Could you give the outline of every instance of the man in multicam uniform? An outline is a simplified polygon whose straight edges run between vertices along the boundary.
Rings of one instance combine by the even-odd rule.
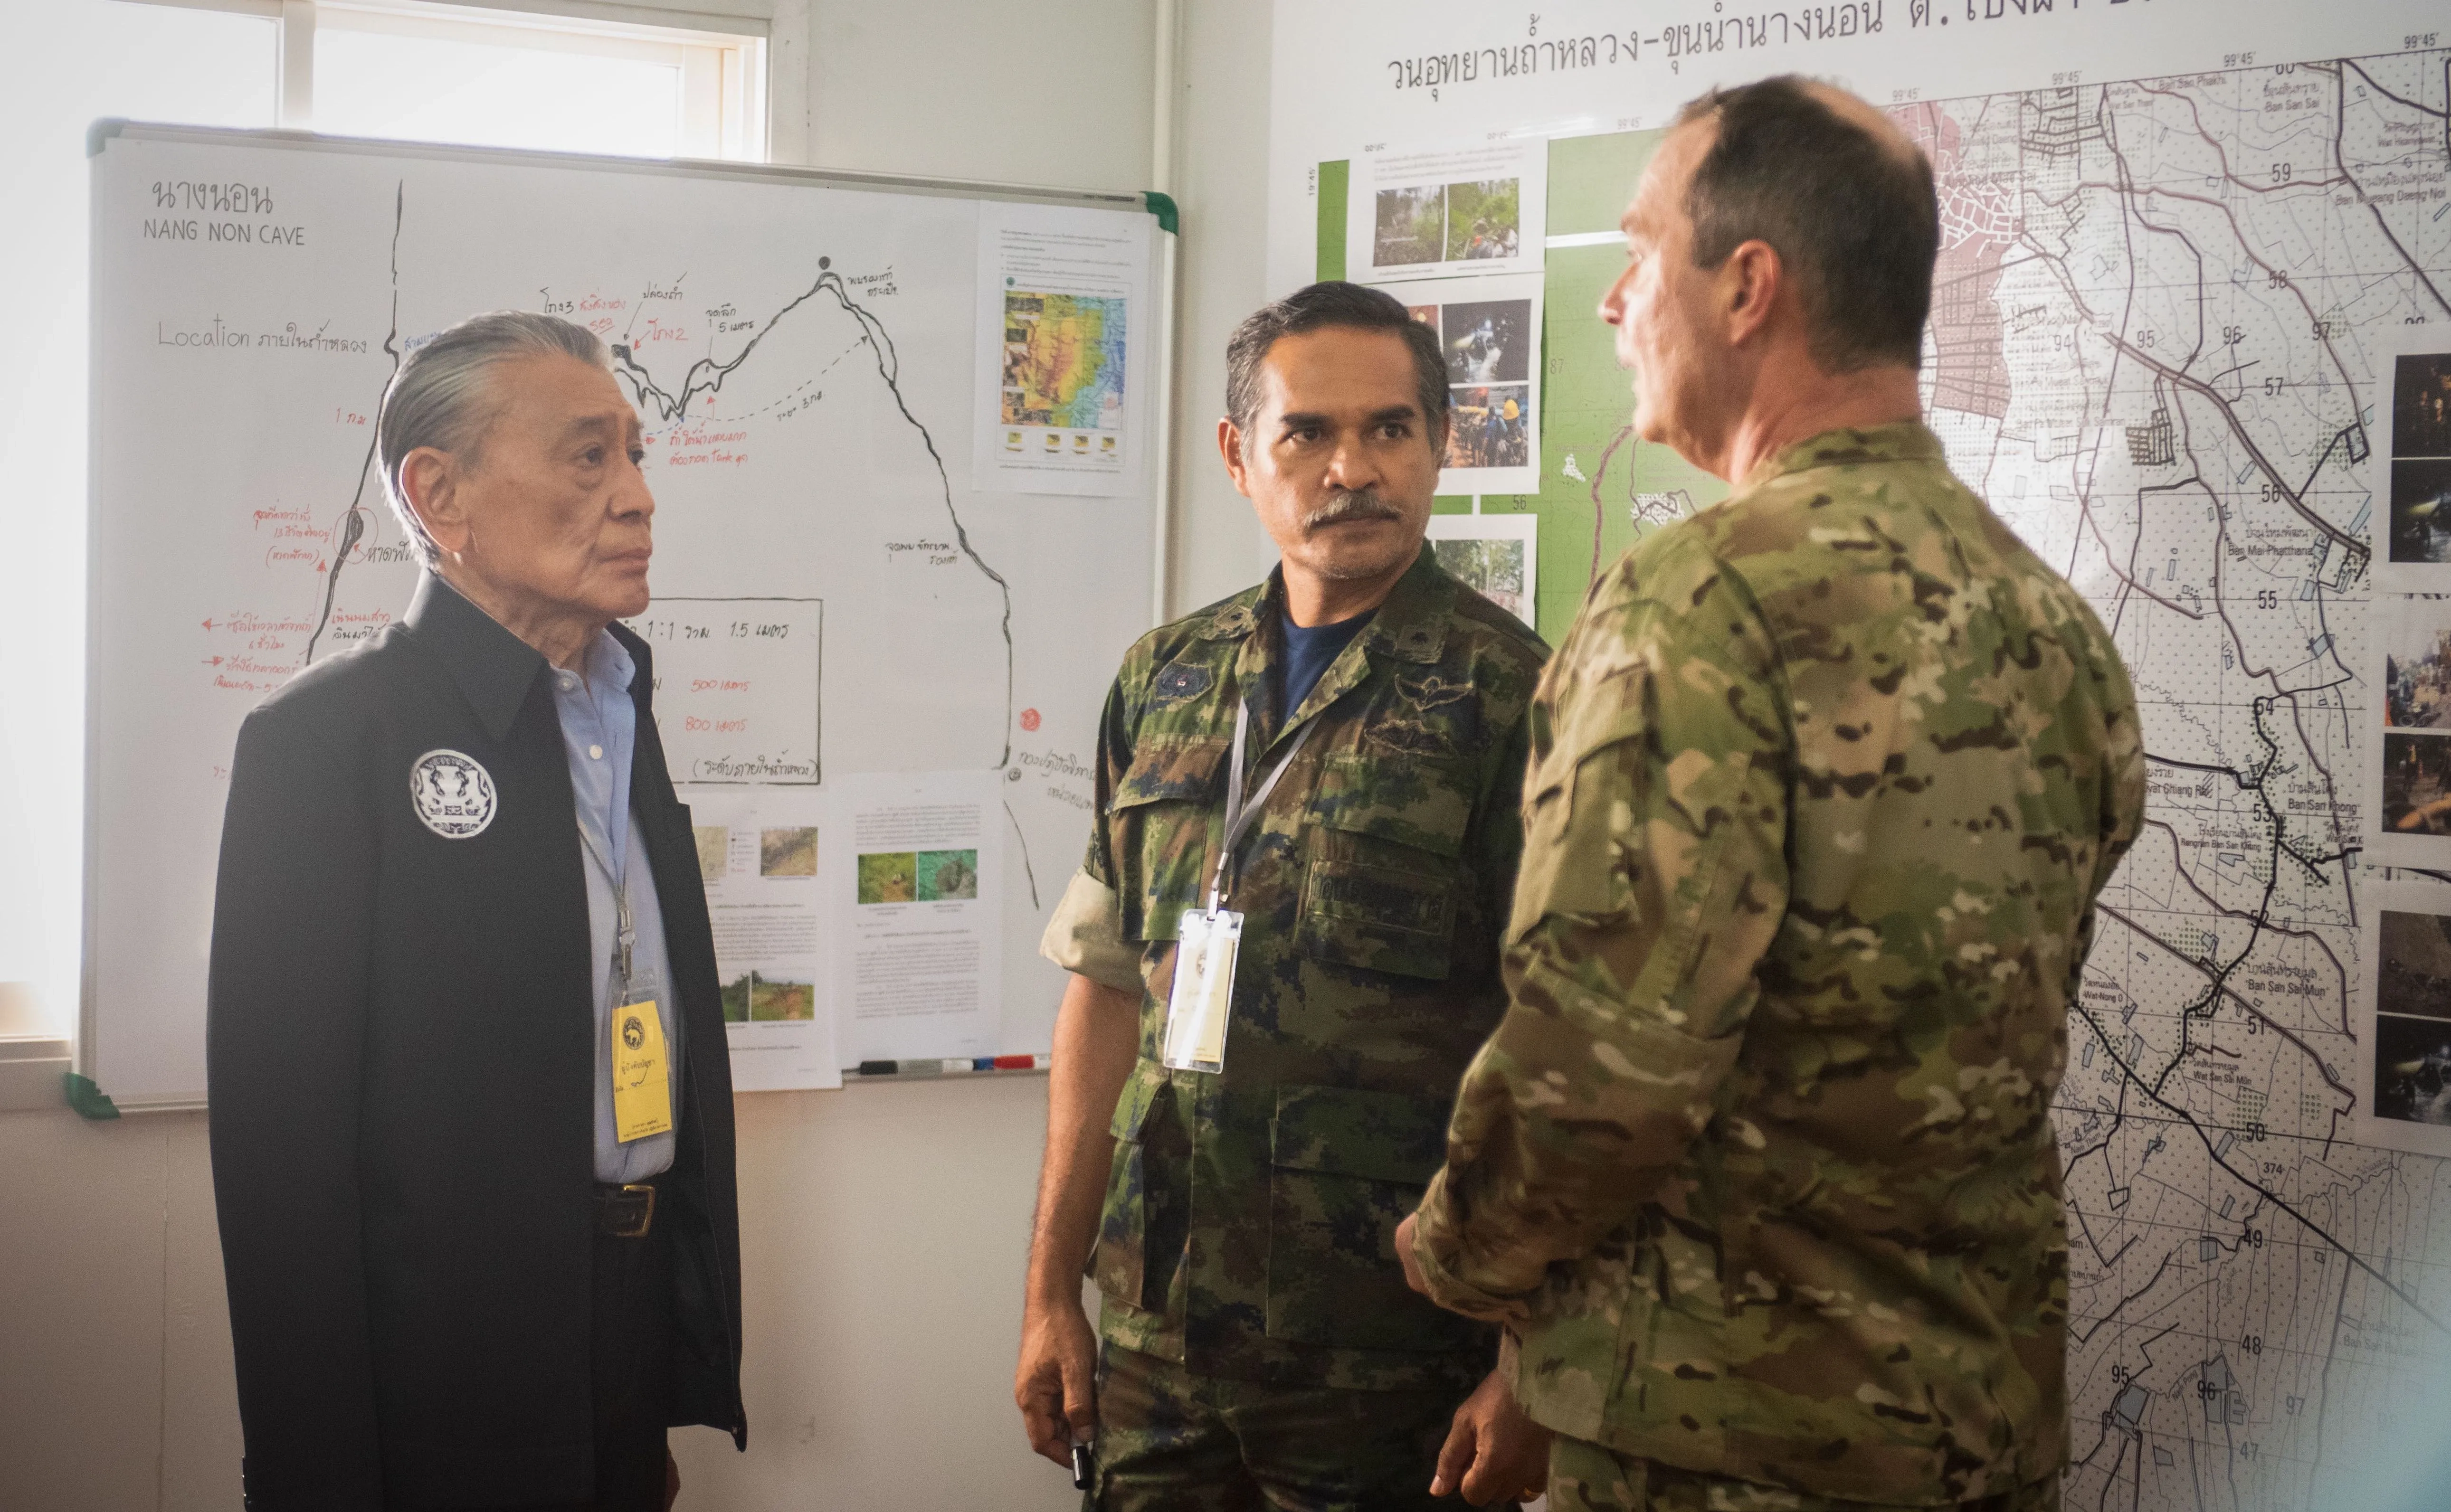
[[[1056,1030],[1049,1133],[1015,1393],[1034,1446],[1059,1463],[1094,1429],[1093,1509],[1389,1508],[1432,1504],[1432,1482],[1482,1505],[1539,1485],[1547,1436],[1523,1418],[1495,1370],[1499,1330],[1443,1312],[1407,1290],[1393,1236],[1441,1161],[1456,1080],[1502,1011],[1497,935],[1514,885],[1528,705],[1546,649],[1520,622],[1443,572],[1422,543],[1446,432],[1446,373],[1435,335],[1384,293],[1327,282],[1257,312],[1233,337],[1220,451],[1284,556],[1267,582],[1147,635],[1126,657],[1102,720],[1088,854],[1048,934],[1046,953],[1073,973]],[[1168,1070],[1162,1054],[1182,911],[1205,904],[1219,857],[1237,709],[1247,708],[1250,787],[1293,753],[1232,857],[1224,906],[1245,915],[1221,1071]],[[1085,1265],[1105,1295],[1095,1337],[1081,1304]]]
[[[1556,1431],[1549,1493],[1555,1508],[1826,1509],[1956,1506],[2055,1512],[2066,1450],[2067,1225],[2048,1106],[2065,1065],[2064,1016],[2091,940],[2093,900],[2137,831],[2144,784],[2134,700],[2114,647],[2084,602],[1951,475],[1919,415],[1916,369],[1938,231],[1930,167],[1877,111],[1828,87],[1779,78],[1699,100],[1665,139],[1625,219],[1633,262],[1601,307],[1636,377],[1637,430],[1736,485],[1728,500],[1643,539],[1598,584],[1536,698],[1524,861],[1506,940],[1507,1016],[1462,1082],[1443,1169],[1398,1242],[1417,1284],[1448,1308],[1520,1329],[1519,1399]]]

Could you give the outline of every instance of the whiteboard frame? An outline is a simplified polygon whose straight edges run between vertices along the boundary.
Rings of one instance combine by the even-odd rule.
[[[1151,627],[1166,622],[1172,513],[1171,448],[1175,403],[1175,349],[1180,293],[1179,229],[1169,229],[1148,194],[713,160],[652,159],[335,136],[297,130],[202,127],[103,118],[87,130],[87,158],[95,159],[115,140],[279,148],[367,157],[505,165],[868,190],[931,197],[1057,204],[1149,214],[1159,224],[1153,291],[1158,301],[1156,357],[1151,364],[1156,399],[1148,485],[1151,507]],[[96,990],[99,718],[94,591],[99,516],[94,492],[99,475],[99,371],[89,363],[88,401],[88,453],[83,830],[78,1025],[72,1067],[110,1095],[97,1053],[101,1014]],[[181,1113],[206,1110],[206,1093],[138,1095],[111,1099],[122,1113]],[[98,315],[89,299],[87,325],[88,352],[99,342]],[[88,199],[89,224],[101,206]]]

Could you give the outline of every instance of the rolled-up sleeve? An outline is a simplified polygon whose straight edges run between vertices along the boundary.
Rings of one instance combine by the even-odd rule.
[[[1140,990],[1143,948],[1123,939],[1119,898],[1114,888],[1084,870],[1075,873],[1041,938],[1040,955],[1067,970],[1121,992]]]
[[[1550,1263],[1581,1254],[1651,1198],[1709,1120],[1755,1000],[1755,974],[1786,909],[1787,731],[1774,682],[1775,654],[1752,601],[1722,576],[1674,609],[1637,598],[1586,618],[1546,680],[1524,795],[1524,847],[1503,963],[1510,1007],[1464,1076],[1451,1124],[1447,1162],[1423,1197],[1414,1249],[1439,1304],[1474,1316],[1518,1323]]]

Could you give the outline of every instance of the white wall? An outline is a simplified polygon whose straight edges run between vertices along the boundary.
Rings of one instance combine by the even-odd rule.
[[[1023,1260],[1046,1100],[1043,1077],[745,1095],[738,1104],[752,1450],[742,1457],[710,1430],[676,1436],[695,1512],[814,1508],[1065,1507],[1078,1504],[1065,1473],[1028,1453],[1010,1398]],[[237,1508],[240,1449],[203,1117],[167,1115],[89,1125],[64,1112],[0,1114],[0,1508],[65,1512]],[[800,114],[776,134],[784,153],[828,166],[1127,189],[1150,187],[1155,33],[1151,0],[901,0],[882,8],[833,0],[774,0],[778,30],[805,13],[807,81],[778,80],[775,101]],[[1253,581],[1271,559],[1244,502],[1222,478],[1213,451],[1225,332],[1263,298],[1263,217],[1270,9],[1267,0],[1185,0],[1176,193],[1184,210],[1184,392],[1173,576],[1178,610],[1206,602]]]
[[[1224,471],[1215,441],[1216,421],[1225,412],[1225,346],[1232,328],[1274,293],[1265,283],[1265,176],[1272,24],[1268,0],[1184,0],[1176,173],[1183,216],[1183,318],[1181,325],[1173,552],[1169,572],[1174,612],[1181,613],[1235,592],[1265,575],[1276,561],[1275,550]]]

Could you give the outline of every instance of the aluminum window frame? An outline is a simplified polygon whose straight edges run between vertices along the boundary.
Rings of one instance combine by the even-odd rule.
[[[660,63],[676,68],[681,90],[679,158],[756,163],[772,161],[769,71],[773,52],[767,21],[756,15],[678,10],[639,4],[596,4],[589,0],[508,0],[502,4],[446,4],[434,0],[126,0],[129,3],[222,11],[270,18],[278,23],[278,126],[286,129],[314,129],[314,38],[319,29],[435,39],[479,45]]]

